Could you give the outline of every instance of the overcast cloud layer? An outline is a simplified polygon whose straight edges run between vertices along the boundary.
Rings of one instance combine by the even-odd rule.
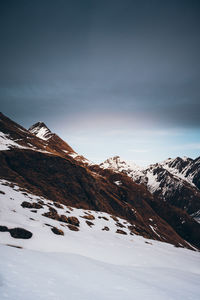
[[[12,1],[0,1],[0,99],[2,112],[26,127],[39,120],[45,121],[52,130],[57,132],[77,150],[89,158],[100,161],[111,155],[118,154],[143,164],[163,159],[167,156],[182,155],[198,156],[200,152],[200,98],[200,70],[199,66],[200,38],[199,30],[200,26],[200,1],[155,1],[151,0],[141,1],[116,0],[98,1],[94,0],[74,1],[50,0],[36,1],[24,0]]]

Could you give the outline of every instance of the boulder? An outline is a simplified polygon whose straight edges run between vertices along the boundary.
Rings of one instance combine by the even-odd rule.
[[[52,232],[57,235],[64,235],[64,232],[60,229],[56,228],[58,227],[54,227],[50,229],[52,230]]]
[[[105,226],[105,227],[101,229],[104,231],[109,231],[110,230],[109,227]]]
[[[69,224],[76,226],[79,226],[80,222],[79,222],[78,218],[77,218],[73,216],[67,218]]]
[[[88,215],[80,216],[83,218],[89,220],[94,220],[95,218],[93,215],[89,214]]]
[[[6,232],[10,230],[6,227],[8,226],[4,226],[0,225],[0,232]]]
[[[36,203],[32,203],[25,201],[24,200],[21,204],[22,207],[25,208],[31,208],[32,210],[32,208],[36,209],[40,209],[44,207],[40,204],[35,202]]]
[[[120,229],[117,229],[116,233],[123,234],[123,235],[127,235],[128,234],[124,231]]]
[[[78,229],[76,226],[69,224],[67,225],[70,230],[75,231],[79,231],[79,227]]]
[[[14,228],[9,230],[10,234],[13,238],[22,239],[29,239],[31,238],[33,234],[29,231],[23,228]]]

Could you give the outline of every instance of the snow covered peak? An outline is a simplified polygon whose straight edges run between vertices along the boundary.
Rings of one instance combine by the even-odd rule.
[[[115,156],[108,159],[99,165],[101,168],[108,169],[106,168],[111,169],[120,172],[130,173],[131,172],[137,170],[141,170],[141,167],[137,166],[134,162],[130,162],[123,160],[118,156]]]
[[[162,166],[166,166],[174,168],[179,168],[177,169],[183,168],[188,164],[193,161],[192,159],[185,156],[183,157],[169,158],[166,160],[162,162],[161,163]]]
[[[41,139],[46,140],[47,140],[51,138],[53,134],[47,126],[42,122],[38,122],[36,123],[29,128],[29,131],[36,136]]]

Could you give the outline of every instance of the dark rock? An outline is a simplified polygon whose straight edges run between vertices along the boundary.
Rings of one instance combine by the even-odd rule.
[[[33,234],[29,231],[23,228],[14,228],[9,230],[10,234],[13,238],[22,239],[29,239],[31,238]]]
[[[126,228],[126,226],[125,226],[119,222],[118,221],[115,225],[121,228]]]
[[[133,234],[139,235],[139,234],[133,225],[129,225],[131,226],[128,226],[129,231],[130,229],[130,234],[134,235]]]
[[[72,217],[68,217],[67,219],[69,224],[71,224],[75,226],[79,226],[80,222],[79,222],[78,218],[77,218],[73,216]]]
[[[50,229],[52,230],[52,232],[57,235],[64,235],[64,232],[60,229],[56,228],[58,227],[54,227]]]
[[[22,207],[25,208],[29,208],[40,209],[44,207],[40,204],[38,203],[32,203],[25,201],[24,200],[21,204]]]
[[[95,218],[93,215],[89,214],[88,215],[82,216],[81,217],[88,220],[94,220]]]
[[[43,216],[56,220],[60,220],[60,217],[55,209],[49,207],[49,212],[44,213]]]
[[[61,215],[59,219],[59,221],[67,223],[69,223],[68,219],[65,215]]]
[[[120,229],[117,229],[116,233],[123,234],[123,235],[127,235],[128,234],[124,231]]]
[[[112,215],[110,216],[114,221],[118,222],[118,218]]]
[[[6,227],[8,226],[0,226],[0,232],[6,232],[10,230]]]
[[[12,247],[19,249],[24,249],[20,246],[8,244],[7,245],[7,246]]]
[[[86,224],[91,227],[95,224],[93,223],[92,222],[87,220],[86,223]]]
[[[60,203],[56,202],[54,202],[54,205],[58,208],[63,209],[63,207]]]
[[[109,221],[109,219],[104,216],[98,216],[99,219],[103,219],[107,221]]]
[[[79,231],[79,227],[78,229],[76,226],[69,224],[67,225],[70,230],[75,231]]]
[[[101,229],[104,231],[109,231],[109,227],[105,226],[105,227]]]

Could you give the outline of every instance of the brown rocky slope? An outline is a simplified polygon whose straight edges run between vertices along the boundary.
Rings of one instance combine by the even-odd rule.
[[[161,216],[164,210],[158,208],[159,202],[147,190],[145,186],[134,183],[128,176],[107,171],[101,170],[97,166],[90,169],[84,166],[70,156],[66,154],[65,157],[55,150],[50,147],[47,142],[36,137],[23,128],[20,127],[15,123],[5,117],[3,117],[4,126],[1,126],[1,130],[6,129],[6,134],[16,142],[20,134],[20,145],[27,146],[27,138],[31,138],[34,149],[21,149],[14,147],[0,152],[0,177],[10,181],[15,182],[21,187],[35,194],[44,196],[54,201],[79,208],[91,209],[101,211],[127,219],[133,225],[132,232],[146,237],[171,243],[177,246],[190,247],[184,239],[196,246],[200,248],[198,234],[192,231],[193,226],[197,226],[191,221],[189,228],[193,234],[191,239],[191,235],[182,235],[178,232],[175,224],[166,220]]]

